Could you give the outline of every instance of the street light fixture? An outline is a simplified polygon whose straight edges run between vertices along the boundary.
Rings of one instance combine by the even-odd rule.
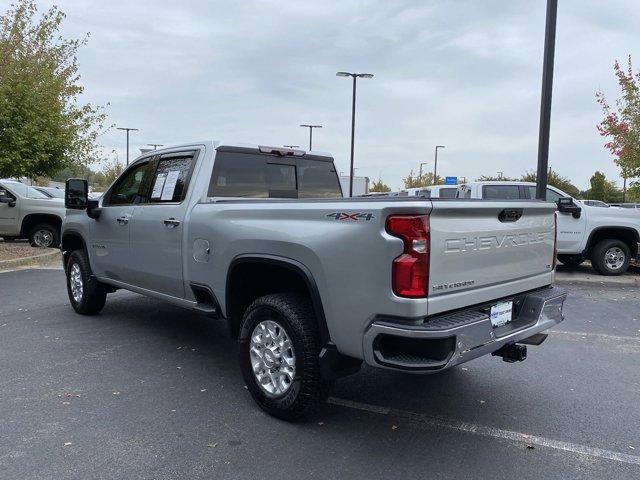
[[[300,128],[301,127],[309,128],[309,149],[311,152],[312,148],[312,132],[314,128],[322,128],[322,126],[320,125],[314,125],[304,124],[300,124]]]
[[[159,147],[164,146],[164,144],[159,144],[149,143],[146,145],[154,147],[154,150],[156,150],[158,146]]]
[[[364,73],[354,73],[339,71],[335,76],[344,77],[353,77],[352,113],[351,145],[350,166],[350,176],[349,197],[353,197],[353,183],[354,161],[354,146],[355,124],[355,116],[356,94],[356,82],[358,77],[363,78],[373,78],[374,74]]]
[[[140,130],[136,128],[122,127],[117,127],[118,130],[121,130],[126,131],[126,166],[130,165],[129,164],[129,135],[130,131],[136,131]]]
[[[436,145],[435,150],[434,169],[434,174],[433,178],[434,184],[438,185],[437,184],[437,165],[438,153],[438,149],[443,148],[445,148],[445,146],[441,145]]]

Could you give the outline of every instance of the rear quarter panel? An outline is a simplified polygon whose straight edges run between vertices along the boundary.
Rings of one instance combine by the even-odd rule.
[[[332,340],[343,353],[362,358],[362,334],[375,314],[383,314],[417,318],[427,315],[427,300],[412,300],[396,297],[391,290],[391,263],[402,251],[402,241],[385,233],[385,218],[392,213],[427,213],[430,209],[430,201],[380,201],[374,198],[360,201],[341,200],[331,201],[250,201],[197,204],[191,213],[187,246],[191,250],[188,256],[187,275],[191,281],[210,285],[226,314],[225,290],[229,265],[238,255],[265,254],[295,260],[306,266],[312,274],[317,285]],[[193,261],[193,244],[199,238],[210,242],[211,254],[207,264]],[[335,220],[334,213],[362,213],[371,215],[370,220]]]

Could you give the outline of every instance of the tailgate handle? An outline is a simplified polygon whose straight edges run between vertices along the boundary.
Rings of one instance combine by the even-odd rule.
[[[499,222],[514,222],[520,219],[523,213],[523,209],[503,209],[498,216]]]

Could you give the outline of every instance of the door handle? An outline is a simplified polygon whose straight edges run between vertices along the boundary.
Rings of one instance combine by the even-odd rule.
[[[168,219],[166,219],[163,221],[164,225],[168,228],[174,228],[180,225],[180,221],[176,220],[176,219],[172,217]]]
[[[120,225],[124,225],[128,224],[129,218],[125,216],[123,216],[116,219],[117,221]]]

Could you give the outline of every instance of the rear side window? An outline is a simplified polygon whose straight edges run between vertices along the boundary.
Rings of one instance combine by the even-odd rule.
[[[178,155],[172,154],[159,158],[153,179],[150,197],[150,203],[173,202],[181,202],[185,197],[187,189],[194,158],[192,152],[184,155]]]
[[[557,203],[558,199],[562,197],[560,194],[549,188],[547,188],[546,193],[546,201]],[[535,186],[527,186],[528,191],[530,199],[536,199],[536,195],[537,191]]]
[[[441,188],[439,191],[439,197],[442,198],[456,198],[457,188]]]
[[[214,167],[208,193],[212,197],[278,198],[308,198],[341,197],[338,178],[331,162],[320,161],[305,159],[287,159],[274,156],[235,152],[218,152],[215,159]]]
[[[519,189],[519,185],[483,185],[483,198],[488,199],[496,199],[515,200],[520,198]]]

